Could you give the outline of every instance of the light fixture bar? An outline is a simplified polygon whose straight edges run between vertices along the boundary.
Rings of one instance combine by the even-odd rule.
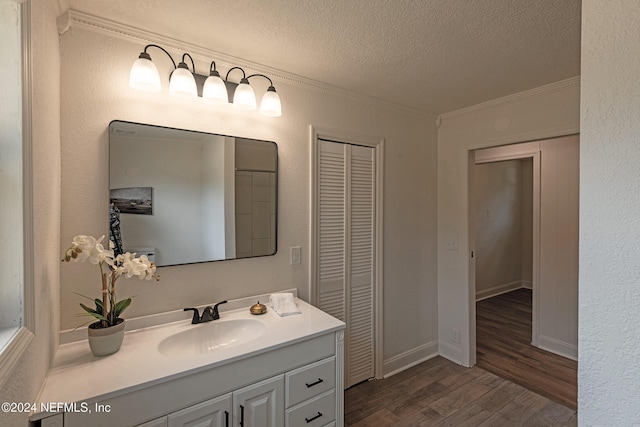
[[[256,99],[254,90],[248,79],[261,76],[269,81],[269,86],[260,103],[260,114],[274,117],[281,116],[281,102],[271,79],[263,74],[254,74],[247,76],[245,72],[241,67],[235,66],[229,69],[223,81],[216,69],[215,61],[211,61],[209,76],[200,75],[196,73],[194,61],[190,54],[184,53],[181,60],[177,65],[172,56],[163,47],[153,44],[148,44],[133,65],[130,74],[130,86],[136,89],[151,92],[161,92],[161,84],[159,75],[156,67],[153,63],[147,49],[153,47],[160,49],[170,58],[174,67],[169,77],[169,94],[176,96],[194,97],[199,96],[209,103],[230,103],[239,109],[256,110]],[[239,83],[229,82],[229,74],[236,69],[243,73]],[[187,57],[191,61],[191,70],[185,61]]]
[[[203,90],[204,84],[206,80],[209,76],[198,74],[194,74],[194,78],[196,82],[197,90],[198,97],[202,97]],[[231,103],[233,102],[233,96],[238,85],[238,83],[232,82],[227,80],[223,80],[226,87],[228,98],[228,102]]]

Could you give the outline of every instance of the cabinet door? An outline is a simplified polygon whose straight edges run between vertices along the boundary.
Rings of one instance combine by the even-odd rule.
[[[144,423],[137,426],[135,427],[167,427],[167,417],[165,416],[160,418]]]
[[[234,409],[234,426],[249,427],[282,427],[284,424],[284,374],[279,376],[265,380],[238,390],[233,393]]]
[[[230,393],[198,404],[168,415],[168,427],[229,427],[231,424],[231,411],[232,395]]]
[[[42,419],[40,423],[41,427],[63,427],[64,423],[63,419],[64,417],[63,413],[59,413]]]

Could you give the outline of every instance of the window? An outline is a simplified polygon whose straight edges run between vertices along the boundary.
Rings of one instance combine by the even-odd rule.
[[[32,337],[31,298],[32,281],[31,242],[31,166],[30,116],[29,29],[29,18],[30,4],[12,0],[0,0],[0,49],[5,59],[0,62],[0,91],[2,98],[0,105],[0,385],[8,375]]]

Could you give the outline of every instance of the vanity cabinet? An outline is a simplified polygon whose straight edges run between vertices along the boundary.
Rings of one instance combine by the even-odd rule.
[[[331,357],[321,361],[302,367],[290,372],[285,375],[286,385],[286,401],[287,409],[285,415],[286,421],[284,425],[288,427],[299,426],[321,427],[335,420],[336,412],[335,398],[336,399],[335,377],[336,368],[335,357]]]
[[[234,412],[234,426],[253,427],[278,427],[283,425],[284,413],[284,375],[278,376],[244,388],[233,392]]]
[[[284,411],[284,375],[279,376],[256,383],[224,395],[168,415],[168,416],[151,422],[160,422],[160,424],[143,423],[140,427],[193,427],[197,426],[220,427],[242,426],[247,427],[277,427],[283,425]],[[161,423],[166,417],[166,424]]]
[[[319,427],[335,423],[336,406],[335,373],[335,356],[242,388],[217,398],[206,401],[136,427],[191,427],[204,425],[208,427],[229,427],[233,426],[252,427],[296,427],[300,426]]]
[[[97,359],[89,354],[84,341],[60,347],[40,395],[41,402],[65,402],[64,410],[58,413],[36,412],[29,417],[33,427],[135,427],[241,427],[342,427],[344,423],[343,393],[344,375],[344,323],[301,301],[297,301],[302,315],[282,318],[270,312],[260,318],[266,329],[263,335],[242,344],[195,354],[160,352],[162,340],[196,327],[183,321],[131,332],[120,351],[108,357]],[[241,319],[252,318],[246,309],[225,312],[225,319]]]
[[[161,417],[163,418],[156,419],[140,425],[135,427],[167,427],[167,417]]]
[[[112,410],[104,413],[88,413],[76,412],[64,413],[64,423],[51,425],[70,427],[102,426],[171,427],[201,426],[214,427],[227,427],[227,417],[230,427],[319,427],[343,425],[343,399],[342,384],[343,332],[340,330],[221,365],[202,369],[147,386],[139,386],[132,390],[115,393],[108,397],[87,402],[91,406],[108,406]],[[40,420],[42,426],[47,425],[47,416]],[[56,414],[50,420],[58,418],[61,414]]]
[[[230,420],[232,404],[232,397],[230,393],[226,395],[201,403],[177,412],[171,414],[167,416],[167,427],[193,427],[197,426],[218,427],[230,427]],[[143,427],[149,427],[145,423]]]

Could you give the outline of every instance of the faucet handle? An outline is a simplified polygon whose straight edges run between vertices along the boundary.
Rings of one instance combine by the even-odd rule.
[[[200,323],[200,317],[199,312],[197,308],[184,308],[183,312],[184,311],[193,311],[192,324],[196,324]]]
[[[213,310],[213,319],[211,320],[218,320],[220,317],[219,313],[218,308],[219,305],[227,303],[227,300],[224,300],[214,305]]]
[[[210,306],[208,306],[203,309],[203,312],[200,321],[202,323],[207,322],[213,320],[215,320],[213,308]]]

